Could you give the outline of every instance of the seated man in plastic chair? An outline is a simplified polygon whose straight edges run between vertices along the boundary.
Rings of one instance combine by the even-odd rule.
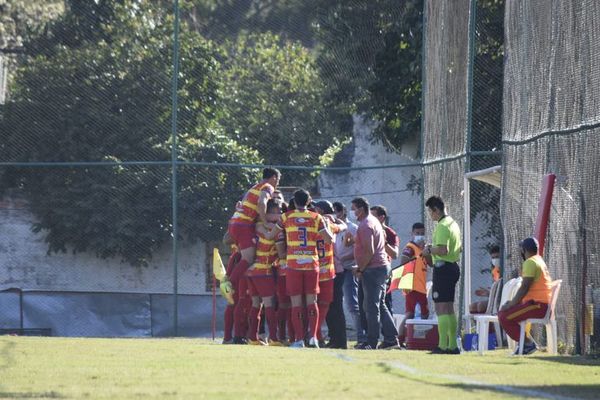
[[[543,259],[538,253],[538,241],[531,237],[522,241],[520,245],[523,261],[521,274],[522,283],[514,298],[502,305],[498,314],[500,325],[512,339],[518,342],[520,335],[520,322],[530,318],[543,318],[547,311],[551,297],[552,280],[547,267]],[[537,350],[537,345],[527,331],[522,355],[531,354]],[[517,347],[514,354],[518,354],[519,350]]]
[[[500,247],[497,245],[495,245],[490,248],[489,253],[491,260],[491,265],[487,268],[482,270],[482,273],[489,271],[491,274],[492,279],[492,283],[497,281],[501,278],[500,263]],[[475,291],[475,295],[482,297],[488,297],[488,299],[471,303],[469,307],[470,311],[470,314],[480,314],[485,313],[486,309],[488,308],[488,304],[490,292],[490,288],[485,288],[481,287]]]

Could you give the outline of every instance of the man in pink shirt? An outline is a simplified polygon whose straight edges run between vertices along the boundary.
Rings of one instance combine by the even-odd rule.
[[[390,272],[390,265],[388,256],[386,252],[386,241],[384,229],[379,221],[369,211],[369,204],[365,198],[360,197],[352,200],[352,209],[359,223],[355,239],[354,254],[357,265],[356,274],[360,278],[364,294],[363,307],[365,311],[367,320],[367,330],[368,340],[362,349],[386,349],[399,348],[397,338],[397,331],[394,325],[392,317],[384,302],[385,290],[385,284]],[[379,335],[382,329],[384,340],[378,347]]]

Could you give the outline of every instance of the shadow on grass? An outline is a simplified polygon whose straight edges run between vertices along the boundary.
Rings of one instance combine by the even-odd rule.
[[[449,389],[454,389],[472,393],[484,393],[489,392],[505,394],[509,396],[518,396],[522,398],[546,398],[554,400],[581,399],[598,399],[600,391],[600,384],[564,385],[525,386],[511,385],[499,385],[483,382],[472,381],[466,377],[438,374],[427,374],[419,375],[419,371],[409,368],[407,369],[397,368],[384,362],[376,363],[384,372],[406,380],[425,385],[432,385]],[[443,381],[463,380],[467,382],[445,382]]]
[[[0,373],[8,368],[12,364],[14,363],[14,356],[13,356],[15,345],[14,341],[8,340],[2,340],[2,346],[0,349]],[[2,382],[0,379],[0,394],[3,390]]]
[[[503,393],[533,398],[568,399],[597,399],[600,392],[600,385],[588,384],[590,385],[561,385],[529,386],[505,385],[496,387],[494,386],[486,386],[458,383],[451,383],[441,385],[449,388],[453,388],[470,392],[482,392],[486,391],[490,392]]]
[[[65,398],[60,393],[52,391],[48,392],[6,392],[0,381],[0,399],[28,399],[51,398]],[[14,352],[16,345],[14,341],[9,339],[2,341],[2,346],[0,350],[0,372],[7,369],[10,366],[14,364]]]
[[[50,398],[63,398],[65,397],[56,392],[53,391],[49,392],[0,392],[0,399],[29,399]]]
[[[600,367],[600,357],[594,356],[547,356],[539,357],[533,356],[535,357],[530,357],[540,361],[553,362],[574,365],[583,366],[587,366]]]

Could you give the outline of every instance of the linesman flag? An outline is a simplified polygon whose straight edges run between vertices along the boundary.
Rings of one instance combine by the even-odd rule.
[[[234,304],[233,294],[234,290],[231,283],[226,275],[226,271],[220,255],[218,248],[213,248],[213,260],[212,265],[213,269],[213,273],[216,279],[220,281],[220,285],[219,286],[221,293],[228,303],[232,305]]]
[[[412,258],[412,259],[405,263],[399,266],[394,268],[391,275],[391,283],[387,293],[390,293],[395,290],[413,290],[414,273],[416,265],[416,258]]]

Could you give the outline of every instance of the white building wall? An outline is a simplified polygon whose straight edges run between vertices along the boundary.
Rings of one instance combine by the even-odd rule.
[[[156,252],[148,267],[135,267],[118,259],[101,259],[90,253],[61,253],[48,255],[44,232],[34,233],[30,230],[34,219],[23,199],[13,195],[0,199],[0,290],[11,288],[19,288],[25,290],[101,292],[152,293],[173,293],[173,263],[170,245]],[[202,294],[206,292],[205,276],[207,247],[205,243],[198,243],[192,246],[181,244],[178,260],[178,293],[183,294]]]
[[[352,198],[359,196],[365,196],[371,205],[383,205],[387,208],[390,219],[389,224],[400,236],[402,246],[409,238],[412,224],[421,220],[421,195],[407,190],[407,185],[411,180],[411,176],[421,177],[421,171],[419,167],[399,167],[395,168],[351,170],[342,172],[332,171],[322,172],[319,178],[320,197],[332,201],[339,201],[345,204],[349,209]],[[415,163],[417,154],[416,144],[409,144],[403,147],[402,154],[387,152],[382,144],[374,144],[370,142],[370,134],[374,127],[372,123],[363,122],[362,117],[355,116],[353,133],[354,153],[351,163],[351,167],[389,166]],[[349,217],[353,218],[349,211]]]

